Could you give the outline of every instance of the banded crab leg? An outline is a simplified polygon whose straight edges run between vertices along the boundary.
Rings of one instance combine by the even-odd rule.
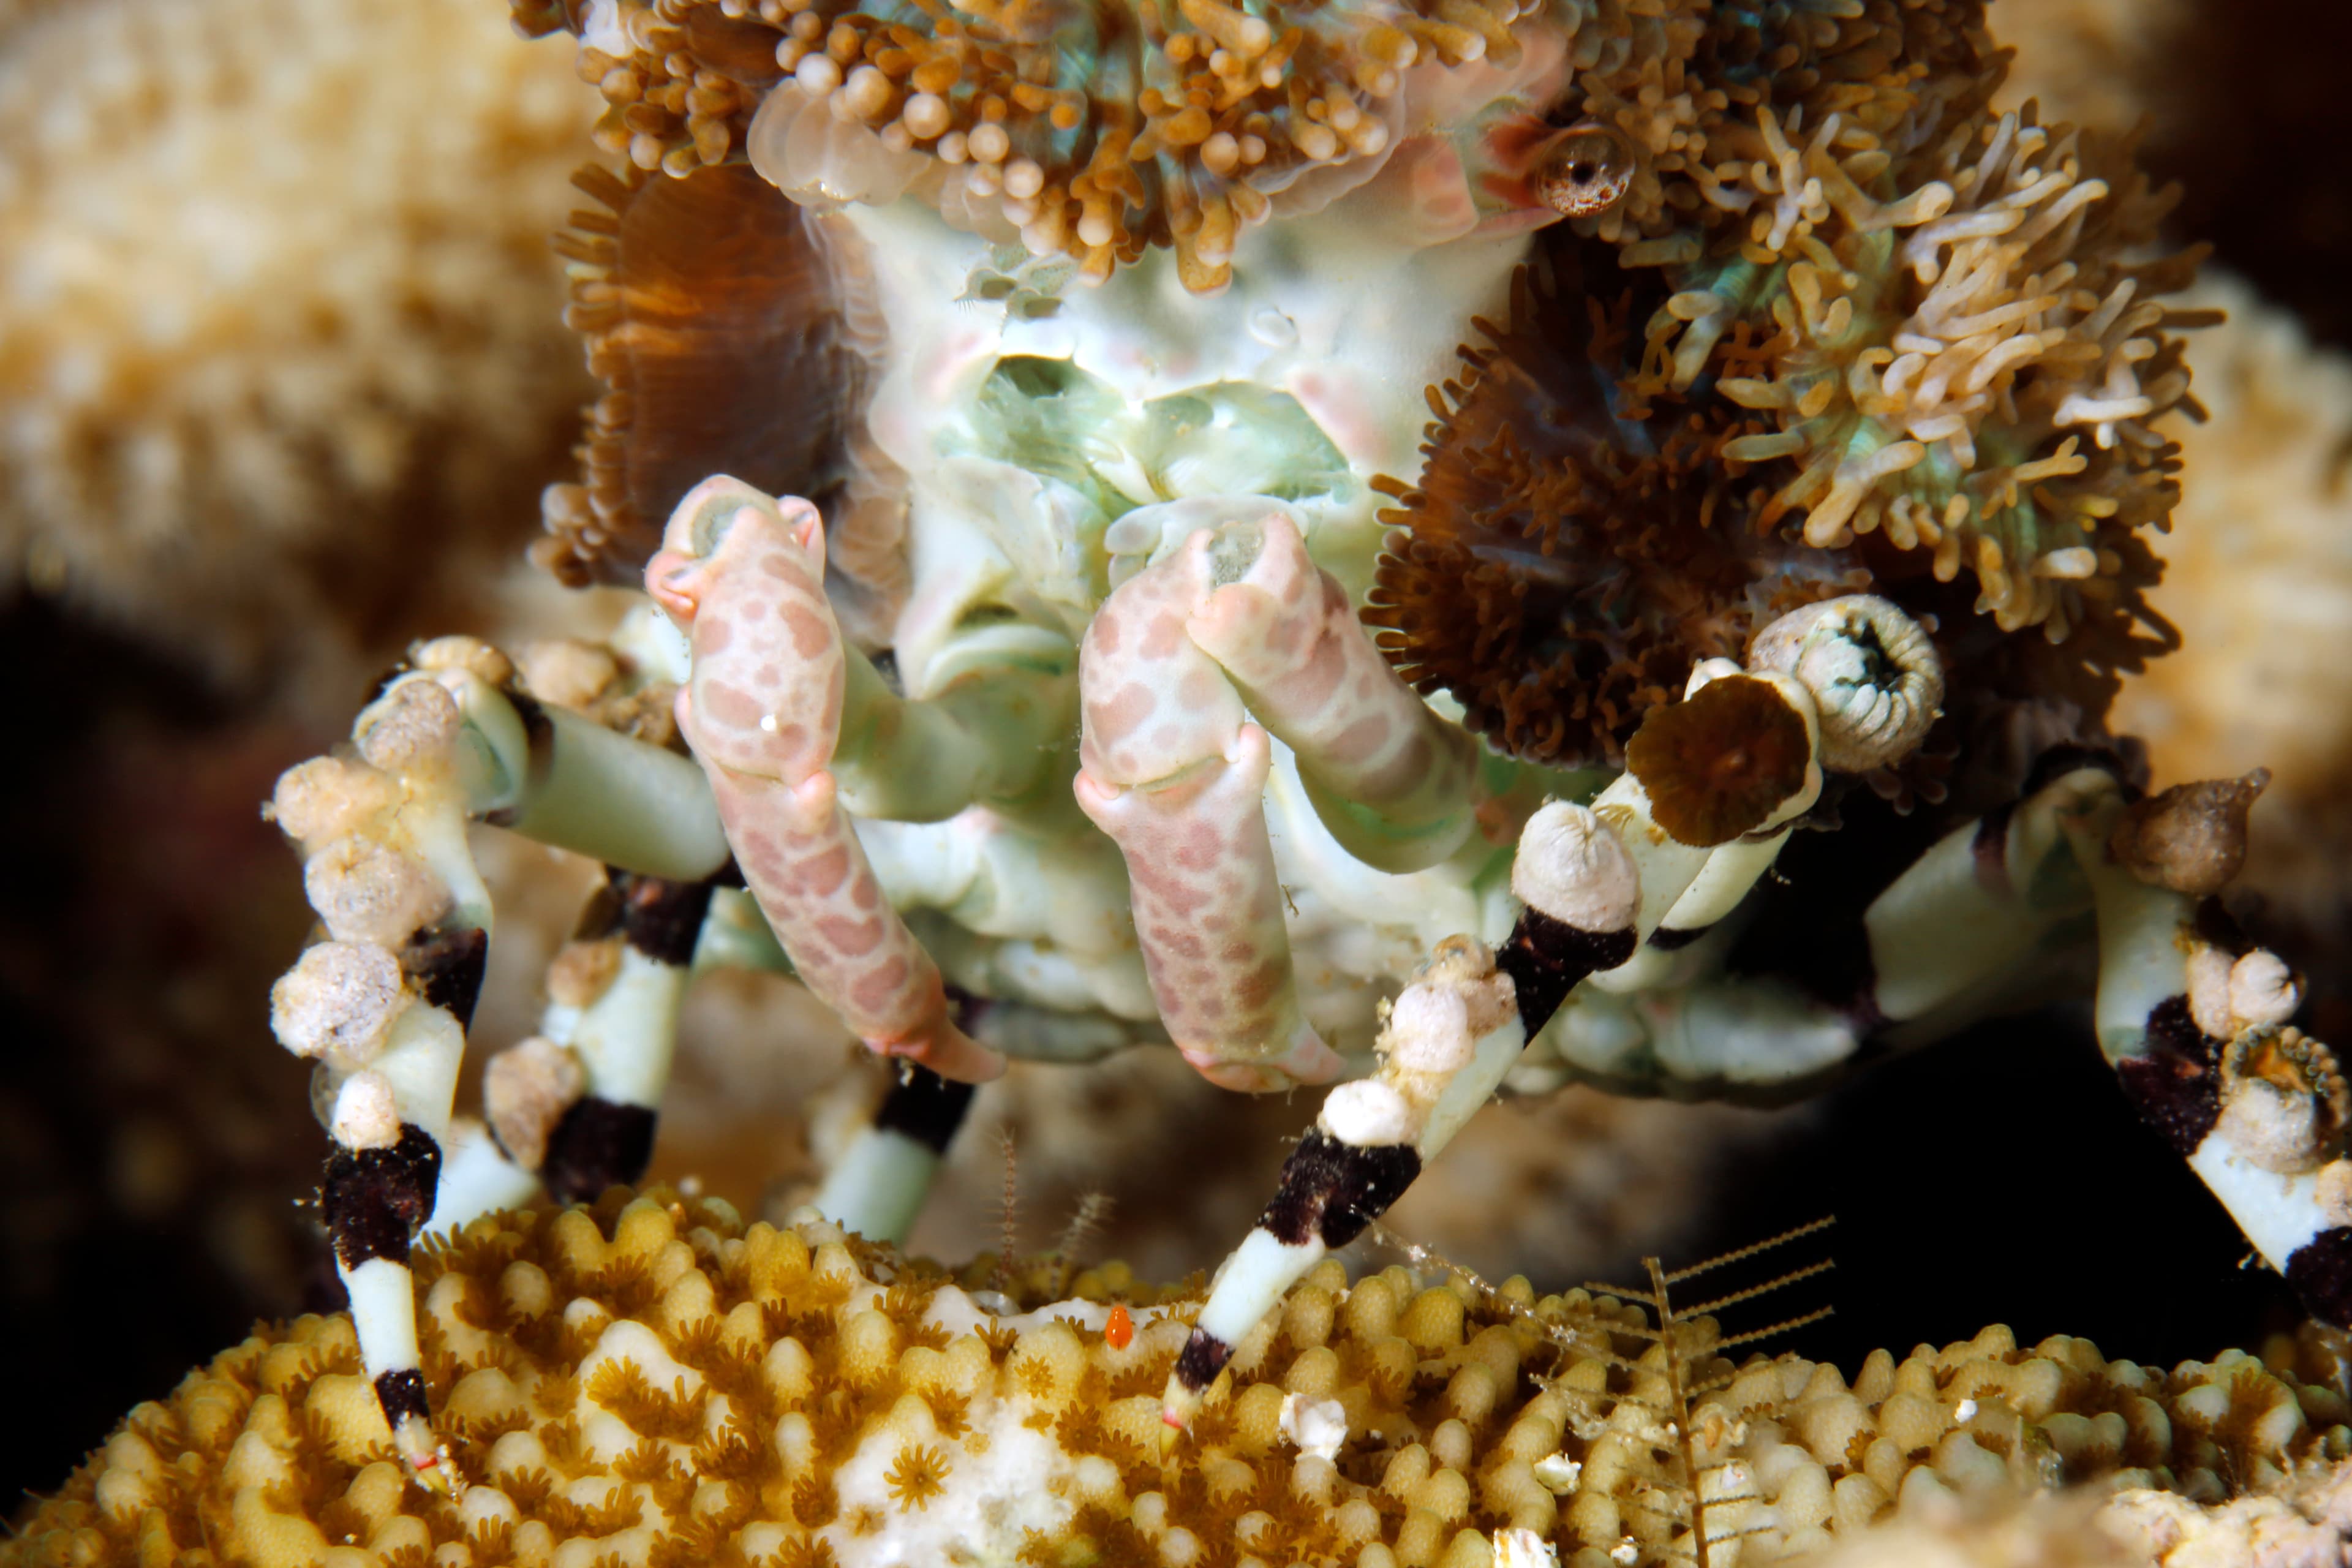
[[[1193,532],[1172,554],[1122,584],[1091,619],[1079,657],[1083,730],[1076,800],[1125,856],[1139,938],[1161,1018],[1185,1058],[1212,1082],[1252,1093],[1333,1077],[1340,1062],[1301,1016],[1264,803],[1273,733],[1295,748],[1316,807],[1342,843],[1370,862],[1400,871],[1433,864],[1451,854],[1474,826],[1475,743],[1429,711],[1393,674],[1360,627],[1342,589],[1314,566],[1294,525],[1276,513]]]
[[[2105,767],[2071,768],[2021,800],[1947,833],[1844,925],[1832,923],[1823,941],[1860,944],[1869,962],[1858,988],[1843,974],[1833,991],[1802,976],[1771,972],[1721,973],[1727,940],[1674,947],[1654,987],[1634,995],[1612,983],[1634,965],[1600,975],[1570,1004],[1549,1042],[1559,1059],[1578,1077],[1631,1087],[1717,1083],[1757,1090],[1796,1082],[1838,1067],[1869,1041],[1899,1050],[1926,1043],[1990,1014],[2030,1001],[2036,957],[2087,921],[2091,900],[2063,826],[2070,814],[2115,795],[2116,779]],[[1685,910],[1707,890],[1702,878],[1677,902]]]
[[[2314,1317],[2352,1328],[2352,1164],[2344,1149],[2352,1100],[2332,1052],[2287,1024],[2302,1001],[2302,984],[2276,956],[2249,942],[2211,898],[2242,859],[2244,810],[2262,785],[2260,780],[2187,784],[2128,807],[2114,794],[2071,816],[2064,827],[2096,899],[2102,959],[2095,1017],[2100,1044],[2141,1116],[2184,1157],[2263,1258],[2287,1279]]]
[[[699,770],[688,760],[513,691],[511,664],[482,643],[449,637],[417,649],[414,670],[396,679],[354,721],[352,754],[312,759],[280,778],[269,810],[304,854],[306,888],[326,930],[272,992],[272,1027],[289,1050],[318,1063],[316,1098],[335,1144],[321,1182],[321,1212],[352,1304],[363,1362],[400,1453],[423,1479],[446,1478],[419,1364],[408,1251],[418,1232],[530,1196],[538,1181],[473,1121],[452,1117],[454,1088],[488,958],[490,900],[466,846],[468,820],[494,820],[544,841],[627,867],[644,884],[683,889],[691,903],[728,868],[728,846]],[[614,1079],[635,1076],[646,1104],[657,1091],[670,1037],[652,1009],[653,1029],[611,1029]]]
[[[367,1370],[399,1453],[421,1479],[454,1488],[446,1451],[432,1426],[415,1329],[409,1247],[435,1206],[465,1038],[483,978],[490,924],[489,900],[467,848],[465,800],[459,776],[460,711],[449,691],[427,675],[399,679],[355,723],[356,758],[321,758],[292,770],[278,782],[271,812],[304,852],[306,889],[328,932],[272,990],[272,1027],[288,1048],[320,1064],[315,1091],[335,1146],[323,1174],[320,1201]]]
[[[870,1239],[900,1241],[911,1228],[950,1142],[961,1125],[975,1092],[972,1085],[947,1079],[919,1066],[906,1063],[867,1126],[860,1130],[825,1179],[813,1204],[825,1217]]]
[[[1002,1058],[970,1038],[950,1016],[940,973],[886,899],[856,835],[830,766],[840,731],[847,671],[842,637],[824,592],[824,530],[814,508],[801,500],[774,500],[726,477],[704,481],[681,501],[647,573],[647,590],[689,637],[695,650],[689,683],[678,699],[679,724],[702,767],[749,886],[805,984],[878,1054],[908,1057],[947,1077],[973,1081],[1002,1072]]]
[[[661,1100],[667,1085],[689,971],[715,889],[710,880],[682,882],[607,868],[607,883],[593,896],[572,939],[550,964],[546,982],[551,1000],[539,1032],[491,1058],[482,1085],[487,1130],[462,1127],[446,1164],[437,1204],[426,1228],[429,1233],[450,1234],[481,1214],[526,1201],[542,1187],[560,1202],[588,1202],[611,1185],[638,1182],[650,1161]]]
[[[1541,808],[1522,829],[1512,887],[1524,910],[1498,952],[1463,936],[1450,939],[1392,1006],[1378,1044],[1382,1062],[1373,1078],[1340,1085],[1328,1096],[1315,1124],[1285,1163],[1275,1196],[1222,1271],[1163,1392],[1162,1418],[1172,1444],[1239,1343],[1288,1289],[1330,1249],[1349,1244],[1393,1203],[1488,1099],[1523,1050],[1580,983],[1625,963],[1730,850],[1735,856],[1723,879],[1760,876],[1767,864],[1737,853],[1738,836],[1755,831],[1769,837],[1811,805],[1820,790],[1818,717],[1810,689],[1785,673],[1746,674],[1728,665],[1695,671],[1687,703],[1710,686],[1723,688],[1709,703],[1765,710],[1799,749],[1779,795],[1748,815],[1721,848],[1683,842],[1664,828],[1648,784],[1630,771],[1587,807],[1555,802]]]

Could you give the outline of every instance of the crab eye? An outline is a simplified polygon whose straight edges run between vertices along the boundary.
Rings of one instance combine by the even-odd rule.
[[[1618,203],[1629,190],[1635,166],[1632,149],[1616,131],[1596,121],[1583,121],[1568,129],[1539,163],[1531,182],[1536,195],[1546,205],[1569,217],[1597,216]]]

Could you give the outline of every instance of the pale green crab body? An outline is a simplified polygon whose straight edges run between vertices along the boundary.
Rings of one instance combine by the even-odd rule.
[[[891,340],[868,417],[874,441],[906,475],[911,587],[890,644],[905,696],[930,698],[984,660],[1022,657],[1065,667],[1107,595],[1198,531],[1281,513],[1297,526],[1315,563],[1361,603],[1384,535],[1371,477],[1415,472],[1427,408],[1423,390],[1449,374],[1474,315],[1503,310],[1524,237],[1475,237],[1433,247],[1398,242],[1378,200],[1342,200],[1319,214],[1245,235],[1228,291],[1206,299],[1183,290],[1166,253],[1152,253],[1097,288],[1064,287],[1047,314],[980,297],[989,280],[1020,277],[999,244],[948,226],[929,203],[909,197],[887,207],[845,209]],[[992,1016],[989,1039],[1020,1055],[1095,1054],[1160,1032],[1118,850],[1072,804],[1066,780],[1078,767],[1075,732],[1040,799],[975,805],[937,824],[861,819],[856,830],[886,889],[957,986],[1014,1005]],[[1507,869],[1520,821],[1547,788],[1598,786],[1488,753],[1478,787],[1497,805],[1486,826],[1436,866],[1399,876],[1364,864],[1333,838],[1302,787],[1294,753],[1276,739],[1265,806],[1304,1013],[1321,1036],[1346,1052],[1369,1049],[1377,1009],[1450,933],[1499,941],[1513,921]]]

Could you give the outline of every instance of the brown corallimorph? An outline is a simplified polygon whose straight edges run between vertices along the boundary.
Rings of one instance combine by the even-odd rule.
[[[609,390],[587,410],[580,484],[551,486],[541,506],[548,536],[534,548],[534,559],[568,584],[636,582],[678,500],[706,477],[729,473],[771,494],[808,496],[833,516],[847,477],[853,427],[861,426],[869,371],[844,316],[821,217],[813,216],[741,164],[709,167],[679,179],[651,178],[631,166],[619,175],[590,163],[572,181],[604,210],[575,212],[556,247],[572,264],[566,321],[586,340],[589,365]]]
[[[1739,657],[1759,627],[1790,608],[1867,585],[1870,576],[1846,551],[1813,551],[1759,534],[1751,523],[1761,496],[1742,496],[1723,445],[1760,425],[1735,410],[1692,413],[1660,426],[1654,456],[1629,453],[1611,413],[1612,371],[1636,283],[1595,247],[1554,232],[1514,284],[1508,321],[1478,324],[1489,342],[1462,350],[1465,374],[1433,391],[1426,464],[1415,482],[1375,481],[1398,501],[1381,520],[1396,528],[1362,617],[1402,677],[1424,694],[1447,689],[1464,704],[1465,721],[1508,752],[1561,765],[1621,764],[1626,742],[1653,709],[1676,699],[1698,659]]]
[[[1174,1561],[1237,1545],[1267,1561],[1359,1561],[1375,1545],[1401,1564],[1482,1560],[1507,1531],[1528,1531],[1578,1568],[1675,1561],[1691,1502],[1685,1454],[1715,1467],[1706,1530],[1739,1532],[1747,1565],[1816,1552],[1895,1513],[1913,1521],[1957,1495],[1976,1510],[2059,1483],[2173,1490],[2206,1505],[2132,1490],[2117,1507],[2170,1519],[2176,1540],[2233,1494],[2302,1496],[2295,1472],[2352,1447],[2342,1394],[2297,1377],[2295,1350],[2146,1370],[2063,1335],[2023,1347],[2004,1328],[1900,1360],[1874,1352],[1853,1378],[1792,1356],[1721,1360],[1707,1318],[1677,1330],[1681,1368],[1713,1389],[1689,1408],[1689,1444],[1664,1430],[1669,1363],[1635,1308],[1580,1290],[1539,1297],[1517,1278],[1489,1293],[1458,1281],[1425,1288],[1400,1267],[1350,1281],[1337,1259],[1321,1264],[1238,1351],[1171,1469],[1160,1465],[1158,1394],[1199,1297],[1145,1285],[1116,1263],[1076,1274],[1052,1258],[1015,1263],[1002,1302],[977,1295],[1002,1263],[991,1254],[957,1275],[814,1223],[745,1226],[723,1202],[614,1191],[592,1207],[490,1215],[417,1259],[424,1373],[467,1487],[453,1500],[404,1484],[343,1317],[268,1325],[128,1420],[0,1549],[5,1568],[228,1560],[264,1568],[354,1568],[411,1554],[484,1568],[594,1558],[634,1568],[697,1561],[857,1563],[958,1546],[977,1561]],[[1109,1343],[1111,1303],[1127,1306],[1129,1342]],[[1328,1454],[1297,1444],[1338,1432]]]
[[[1686,700],[1654,709],[1626,747],[1627,768],[1648,794],[1654,817],[1677,842],[1702,847],[1724,843],[1760,826],[1801,786],[1812,758],[1807,722],[1781,692],[1765,680],[1732,676],[1712,680]]]

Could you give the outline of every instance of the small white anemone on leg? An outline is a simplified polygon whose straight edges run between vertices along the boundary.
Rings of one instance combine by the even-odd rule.
[[[448,1451],[434,1432],[417,1355],[409,1247],[435,1208],[467,1026],[479,993],[490,921],[488,895],[465,844],[467,816],[460,767],[462,721],[457,701],[432,673],[396,679],[353,725],[359,760],[320,759],[291,770],[278,782],[271,814],[305,851],[305,882],[331,938],[309,950],[272,992],[272,1026],[289,1049],[317,1061],[314,1099],[335,1142],[321,1181],[320,1209],[351,1301],[362,1360],[401,1455],[421,1479],[449,1488]]]
[[[2203,800],[2231,786],[2182,785],[2151,800],[2128,804],[2110,792],[2066,816],[2063,831],[2091,887],[2098,916],[2100,967],[2095,1015],[2098,1037],[2136,1109],[2183,1156],[2265,1260],[2287,1279],[2315,1317],[2352,1326],[2352,1213],[2347,1213],[2345,1137],[2352,1099],[2332,1051],[2285,1023],[2301,996],[2283,962],[2246,941],[2217,904],[2176,885],[2209,886],[2202,868],[2242,858],[2243,797],[2231,811],[2208,812]]]
[[[1513,1061],[1569,992],[1594,969],[1622,962],[1632,950],[1643,892],[1641,867],[1613,826],[1584,806],[1556,801],[1538,811],[1522,832],[1520,861],[1528,866],[1513,881],[1526,906],[1500,955],[1467,936],[1448,939],[1390,1007],[1379,1042],[1381,1066],[1372,1078],[1340,1085],[1327,1096],[1315,1124],[1286,1162],[1276,1194],[1240,1247],[1227,1259],[1163,1393],[1162,1421],[1172,1444],[1240,1342],[1285,1292],[1332,1247],[1345,1246],[1390,1206],[1492,1093]]]

